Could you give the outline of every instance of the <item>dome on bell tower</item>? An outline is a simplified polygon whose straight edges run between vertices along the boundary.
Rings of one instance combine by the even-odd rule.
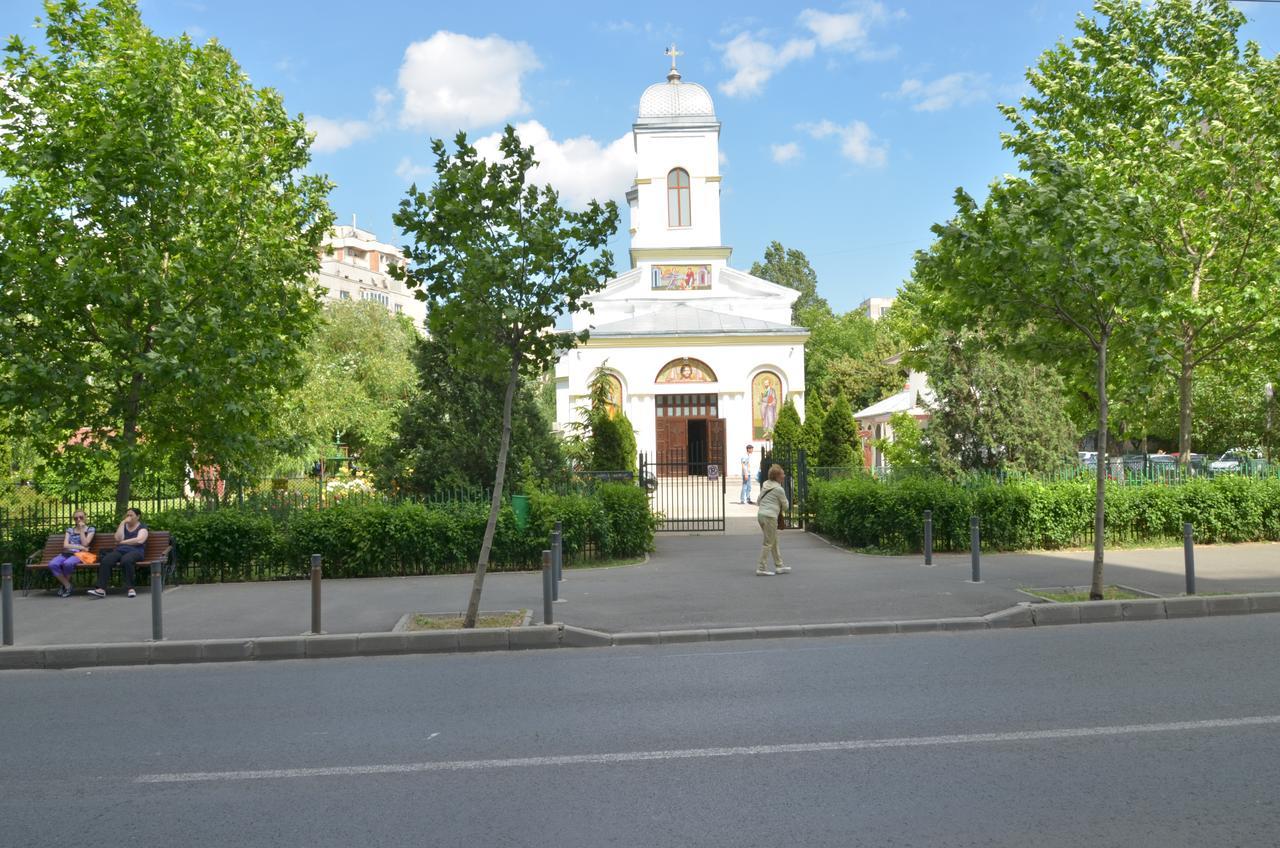
[[[683,82],[677,77],[668,81],[649,86],[641,96],[637,124],[694,122],[699,123],[715,122],[716,118],[713,103],[709,92],[700,84]]]

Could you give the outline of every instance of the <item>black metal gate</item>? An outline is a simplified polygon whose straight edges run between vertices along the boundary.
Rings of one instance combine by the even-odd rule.
[[[806,454],[803,449],[790,449],[786,447],[767,447],[762,453],[760,466],[762,479],[772,464],[779,464],[785,472],[784,486],[790,506],[787,515],[789,526],[800,529],[806,529],[811,517],[808,510],[808,487]]]
[[[723,462],[691,461],[686,451],[674,451],[672,455],[655,459],[642,452],[639,459],[640,481],[649,494],[651,511],[658,516],[657,532],[721,532],[725,530],[725,504],[727,489]]]

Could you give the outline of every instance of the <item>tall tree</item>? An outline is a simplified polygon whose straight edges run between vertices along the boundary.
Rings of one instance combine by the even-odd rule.
[[[762,262],[754,262],[748,272],[752,275],[797,290],[802,294],[792,305],[792,323],[798,326],[812,328],[822,321],[830,319],[833,315],[828,302],[817,293],[817,275],[802,251],[786,248],[779,242],[773,240],[766,249]]]
[[[1108,360],[1114,341],[1127,330],[1137,338],[1136,317],[1152,310],[1167,285],[1164,265],[1157,252],[1142,242],[1127,222],[1141,213],[1142,199],[1090,181],[1086,172],[1053,161],[1032,163],[1027,178],[1007,178],[993,185],[982,207],[962,190],[956,190],[957,216],[933,229],[939,238],[930,251],[917,254],[914,276],[927,324],[959,330],[985,326],[992,338],[1014,339],[1020,352],[1057,366],[1067,381],[1081,381],[1084,362],[1092,366],[1096,402],[1099,455],[1096,480],[1094,553],[1091,598],[1101,599],[1103,582],[1106,451],[1108,427]]]
[[[414,266],[394,270],[427,300],[430,333],[448,341],[452,366],[465,373],[500,375],[505,381],[501,431],[491,505],[463,626],[474,628],[500,506],[510,443],[513,402],[522,376],[535,377],[543,373],[563,351],[586,339],[586,333],[555,332],[560,315],[582,308],[586,297],[603,287],[613,262],[605,246],[619,222],[616,204],[591,202],[583,212],[565,211],[554,188],[529,184],[526,177],[535,164],[533,148],[522,145],[513,127],[507,126],[499,143],[500,160],[486,162],[459,132],[453,154],[439,138],[431,142],[435,158],[435,182],[428,194],[412,185],[393,220],[414,242],[406,252]]]
[[[1239,31],[1247,19],[1226,0],[1096,0],[1098,18],[1078,17],[1079,36],[1048,51],[1028,76],[1034,92],[1017,107],[1002,107],[1013,126],[1004,143],[1024,160],[1058,158],[1088,170],[1095,184],[1142,195],[1141,215],[1122,222],[1160,253],[1170,272],[1173,291],[1154,305],[1153,358],[1176,378],[1179,398],[1179,449],[1185,461],[1192,448],[1193,381],[1196,370],[1210,363],[1247,361],[1276,346],[1280,333],[1280,292],[1274,284],[1275,269],[1280,262],[1280,240],[1274,236],[1280,220],[1280,62],[1264,57],[1255,43],[1241,45]]]
[[[225,470],[261,458],[281,392],[297,383],[301,350],[319,309],[309,274],[317,269],[321,239],[332,222],[324,177],[300,175],[309,160],[305,122],[286,113],[278,92],[254,88],[225,47],[157,37],[145,26],[132,0],[103,0],[91,8],[73,0],[47,4],[42,49],[14,37],[7,45],[0,98],[0,257],[0,400],[47,455],[85,431],[118,458],[117,510],[127,505],[143,448],[172,469],[215,464]]]
[[[858,439],[856,426],[849,403],[839,393],[834,399],[823,421],[821,433],[821,440],[818,451],[818,465],[825,467],[849,467],[855,464],[856,458],[855,445]]]
[[[1074,429],[1066,410],[1065,391],[1061,377],[1045,365],[1019,360],[1000,352],[992,341],[973,331],[956,333],[942,332],[922,355],[935,398],[930,419],[925,429],[928,445],[939,468],[956,471],[991,471],[1014,470],[1036,472],[1058,469],[1074,455]]]
[[[286,409],[309,460],[340,442],[359,452],[372,453],[389,447],[404,411],[417,388],[418,376],[412,356],[418,335],[408,317],[393,315],[377,301],[340,301],[325,306],[321,324],[311,338],[304,357],[305,383],[290,396]]]

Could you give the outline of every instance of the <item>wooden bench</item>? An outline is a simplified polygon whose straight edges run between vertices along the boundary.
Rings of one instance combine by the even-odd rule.
[[[165,581],[170,583],[175,575],[177,562],[176,550],[168,531],[149,530],[142,560],[137,563],[137,567],[162,567]],[[23,593],[28,594],[38,576],[49,571],[49,564],[54,557],[62,553],[64,533],[49,535],[42,550],[33,552],[27,559]],[[90,545],[90,552],[96,554],[98,559],[117,546],[113,531],[95,533]],[[75,570],[90,569],[96,572],[100,563],[89,564],[78,563]]]

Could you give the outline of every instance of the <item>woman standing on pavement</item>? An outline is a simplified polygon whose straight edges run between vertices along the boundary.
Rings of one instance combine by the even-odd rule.
[[[783,468],[777,464],[773,464],[769,469],[767,478],[763,484],[758,499],[758,519],[763,535],[762,548],[756,572],[757,576],[769,576],[788,573],[792,570],[784,564],[778,546],[778,534],[779,516],[789,508],[789,502],[782,484],[785,476]],[[769,570],[766,564],[771,553],[776,570]]]

